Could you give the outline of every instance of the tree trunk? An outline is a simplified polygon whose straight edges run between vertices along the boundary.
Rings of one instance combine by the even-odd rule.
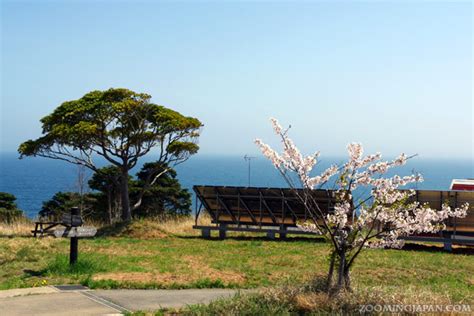
[[[344,280],[345,274],[344,275],[346,260],[346,253],[343,251],[342,250],[339,254],[339,258],[338,275],[338,279],[336,289],[337,293],[342,288],[344,284]]]
[[[350,267],[346,266],[345,265],[344,272],[344,288],[349,291],[351,290],[350,270]]]
[[[329,290],[331,289],[332,285],[334,270],[336,257],[336,253],[334,250],[331,254],[330,260],[330,264],[327,278],[326,285],[326,289]]]
[[[112,205],[112,191],[109,185],[107,188],[107,201],[108,219],[109,225],[112,225],[113,221],[113,217],[112,212],[113,214]]]
[[[347,263],[346,252],[339,252],[337,255],[338,262],[333,266],[337,267],[337,283],[335,287],[329,286],[327,291],[330,291],[333,296],[339,294],[342,289],[349,291],[351,290],[350,267]],[[330,280],[328,274],[328,282]],[[331,266],[330,268],[330,272],[331,274]],[[332,281],[332,275],[331,278]],[[336,258],[336,253],[335,256]]]
[[[121,189],[122,211],[122,220],[128,222],[132,221],[131,220],[131,211],[129,195],[129,190],[128,183],[129,177],[127,168],[122,170],[122,175],[120,180],[121,182]]]

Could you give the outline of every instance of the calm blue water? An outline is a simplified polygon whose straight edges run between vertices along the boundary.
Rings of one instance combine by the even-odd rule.
[[[40,209],[43,201],[48,200],[58,191],[78,191],[77,180],[78,168],[65,162],[39,158],[26,158],[20,161],[17,154],[11,153],[2,153],[0,157],[0,191],[14,194],[18,198],[17,202],[20,208],[24,210],[28,216],[34,217]],[[248,166],[243,157],[227,156],[213,156],[197,155],[177,168],[179,178],[183,186],[191,190],[192,186],[200,184],[213,185],[248,186]],[[418,189],[449,189],[452,178],[474,178],[474,164],[472,160],[433,160],[416,157],[405,166],[395,170],[398,175],[408,175],[413,170],[423,174],[425,182],[416,185]],[[264,157],[258,157],[251,162],[251,185],[263,187],[282,187],[286,186],[280,175]],[[316,171],[323,170],[330,164],[345,161],[340,158],[323,158]],[[146,160],[141,163],[154,160],[152,155]],[[138,171],[139,165],[134,171]]]

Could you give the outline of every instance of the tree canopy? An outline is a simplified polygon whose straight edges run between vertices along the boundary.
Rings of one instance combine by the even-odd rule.
[[[130,199],[136,202],[140,197],[143,201],[134,213],[134,217],[151,217],[165,215],[189,215],[191,211],[191,196],[187,189],[182,188],[176,176],[176,171],[161,163],[145,163],[135,177],[129,176]],[[63,212],[69,212],[71,207],[80,207],[83,217],[97,221],[102,221],[111,224],[117,222],[120,217],[121,198],[119,185],[120,171],[118,167],[109,165],[101,168],[93,174],[88,182],[90,189],[95,191],[80,195],[76,192],[57,192],[50,200],[43,202],[43,206],[39,216],[51,218],[58,218]],[[147,185],[147,178],[162,172],[166,170],[153,184]],[[148,189],[143,190],[146,184]]]
[[[191,195],[188,190],[182,188],[177,178],[177,174],[175,170],[170,168],[162,163],[153,162],[144,164],[141,170],[137,174],[137,180],[134,181],[134,189],[131,194],[133,199],[134,191],[139,195],[143,193],[143,202],[137,211],[139,216],[150,216],[162,214],[181,215],[189,215],[191,211]],[[166,172],[161,176],[152,185],[148,185],[147,189],[143,190],[143,187],[149,183],[148,179],[166,170]],[[137,201],[141,196],[136,196]]]
[[[197,118],[189,117],[163,106],[152,103],[150,94],[138,93],[125,89],[110,89],[105,91],[91,91],[78,100],[64,102],[49,115],[41,119],[42,127],[42,136],[34,140],[29,140],[23,143],[19,147],[20,158],[28,156],[38,156],[62,160],[87,167],[94,171],[99,169],[94,162],[94,156],[101,156],[120,170],[120,190],[122,197],[122,220],[131,220],[131,210],[139,207],[142,201],[138,201],[132,207],[129,200],[128,183],[128,173],[137,163],[139,159],[147,154],[153,149],[158,150],[158,162],[163,163],[170,167],[185,161],[199,150],[197,142],[202,124]],[[156,180],[162,174],[158,173],[155,178],[149,179],[150,183]]]

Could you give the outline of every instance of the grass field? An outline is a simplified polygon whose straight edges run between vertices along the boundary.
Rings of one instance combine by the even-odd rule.
[[[93,288],[188,288],[213,287],[256,288],[305,282],[316,276],[323,276],[327,268],[328,245],[316,239],[291,239],[287,241],[269,241],[262,238],[237,235],[225,240],[204,240],[189,228],[191,223],[183,222],[166,229],[166,224],[155,224],[142,221],[122,230],[117,237],[99,237],[79,242],[79,264],[72,269],[67,265],[69,244],[67,239],[16,237],[0,237],[0,289],[37,286],[48,284],[82,283]],[[470,249],[456,249],[454,254],[427,247],[409,247],[405,250],[367,250],[360,256],[353,269],[353,281],[357,287],[362,289],[391,288],[409,292],[427,292],[452,302],[474,304],[474,251]]]

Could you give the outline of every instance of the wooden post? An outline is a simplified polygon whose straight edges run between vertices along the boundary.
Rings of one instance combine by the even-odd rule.
[[[210,238],[211,236],[211,232],[209,228],[203,228],[201,229],[202,237],[205,238]]]
[[[452,242],[451,240],[446,238],[444,241],[444,250],[450,252],[452,252]]]
[[[73,237],[71,238],[70,239],[70,265],[74,265],[77,261],[78,255],[78,237]]]
[[[227,230],[226,226],[228,225],[224,224],[220,224],[219,231],[219,238],[221,239],[225,239],[226,237],[226,228]]]

